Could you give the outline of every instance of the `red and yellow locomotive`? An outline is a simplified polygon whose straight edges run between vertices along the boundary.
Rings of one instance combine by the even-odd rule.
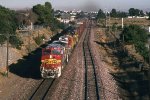
[[[64,54],[65,50],[64,52],[64,47],[58,44],[51,44],[49,45],[45,48],[42,50],[42,56],[41,63],[42,61],[41,68],[41,76],[44,78],[50,78],[59,77],[61,75],[62,63],[63,58]]]
[[[62,68],[63,70],[64,64],[66,61],[67,63],[69,59],[68,58],[71,53],[71,52],[75,46],[77,44],[79,35],[81,35],[81,31],[82,33],[85,27],[85,23],[81,25],[75,30],[73,30],[64,35],[60,37],[58,41],[55,41],[47,46],[47,47],[42,49],[42,54],[41,61],[42,63],[40,68],[41,70],[40,69],[41,73],[41,76],[44,78],[56,78],[61,76]]]

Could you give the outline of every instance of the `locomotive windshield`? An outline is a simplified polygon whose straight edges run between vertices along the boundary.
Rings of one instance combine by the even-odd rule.
[[[43,55],[51,55],[49,54],[60,55],[61,53],[61,51],[59,50],[43,50]]]
[[[47,49],[49,50],[43,50],[43,55],[49,55],[51,52],[51,50]]]
[[[52,49],[51,54],[58,55],[62,54],[61,53],[61,51],[59,50],[53,50]]]

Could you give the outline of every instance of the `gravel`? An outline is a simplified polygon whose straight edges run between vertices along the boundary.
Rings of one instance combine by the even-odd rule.
[[[8,78],[1,78],[0,81],[1,79],[0,86],[0,92],[1,90],[0,95],[0,100],[23,100],[24,97],[25,99],[28,94],[30,90],[31,92],[32,88],[41,80],[29,79],[20,77],[11,73],[10,73]]]
[[[102,61],[101,56],[103,56],[103,52],[101,52],[100,48],[99,50],[99,45],[95,42],[93,42],[97,40],[94,37],[94,32],[96,35],[96,29],[94,29],[90,32],[92,32],[91,34],[91,38],[90,43],[91,41],[91,46],[92,52],[94,56],[96,61],[97,68],[96,72],[97,71],[99,83],[100,89],[102,92],[101,97],[102,95],[103,99],[108,100],[121,100],[120,96],[119,98],[118,85],[117,87],[116,82],[112,76],[111,74],[110,76],[109,69],[111,66]]]

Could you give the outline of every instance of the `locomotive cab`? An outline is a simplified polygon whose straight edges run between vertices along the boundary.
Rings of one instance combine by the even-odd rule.
[[[64,54],[65,50],[64,52],[64,47],[58,44],[51,44],[49,45],[45,48],[42,49],[42,54],[41,63],[42,61],[41,68],[41,76],[44,78],[56,78],[60,76],[61,74],[62,66],[62,62]]]

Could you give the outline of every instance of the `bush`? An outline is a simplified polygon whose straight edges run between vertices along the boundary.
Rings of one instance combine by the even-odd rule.
[[[112,31],[115,31],[117,28],[117,24],[113,24],[112,27]]]
[[[134,44],[136,48],[136,51],[139,52],[140,56],[141,54],[148,62],[148,48],[146,48],[145,44],[147,43],[148,37],[147,31],[139,26],[135,25],[132,25],[128,26],[124,27],[124,28],[121,35],[120,36],[120,37],[122,41],[124,36],[124,41],[125,43]]]
[[[37,37],[34,38],[34,39],[37,45],[40,45],[43,41],[43,39],[45,39],[44,35],[41,36]]]
[[[0,35],[0,44],[3,44],[7,38],[3,35]]]
[[[21,45],[24,43],[18,38],[19,37],[13,36],[9,38],[9,42],[10,42],[12,46],[18,49],[21,49]]]

